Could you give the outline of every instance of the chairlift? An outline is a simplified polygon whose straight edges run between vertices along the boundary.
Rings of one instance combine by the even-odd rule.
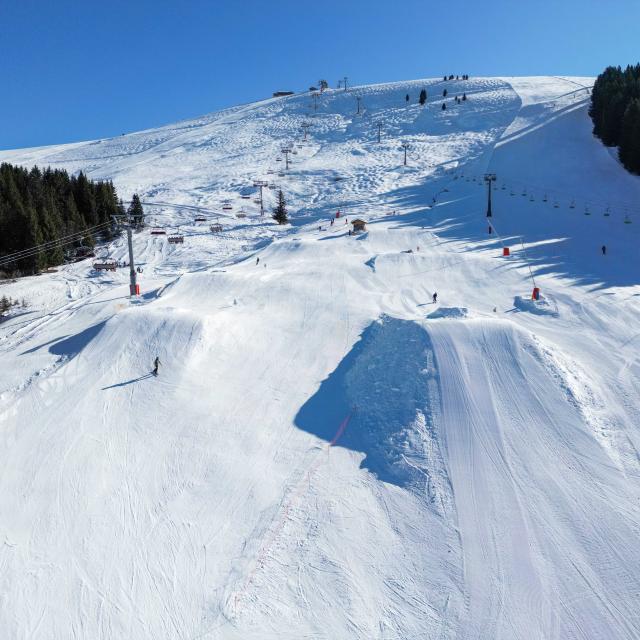
[[[183,244],[184,242],[184,236],[180,234],[176,234],[168,236],[168,242],[171,244]]]
[[[629,216],[630,215],[626,215],[624,220],[624,224],[631,224],[632,222],[632,221]]]
[[[243,219],[247,217],[245,213],[241,212],[240,212],[236,214],[236,218],[241,219]]]
[[[506,190],[506,186],[504,183],[501,187],[501,190],[504,191]]]
[[[207,220],[205,216],[197,216],[196,218],[195,216],[194,222],[197,223],[206,222]]]
[[[555,201],[553,206],[555,207],[553,208],[559,208],[560,205],[559,205],[558,201]]]
[[[157,236],[162,235],[166,235],[166,230],[160,227],[155,227],[151,229],[151,235],[155,235]]]
[[[544,194],[543,201],[543,202],[547,203],[548,202],[548,198],[547,194]]]
[[[221,224],[214,224],[210,225],[210,231],[213,233],[218,233],[222,232],[223,228]]]
[[[570,204],[570,209],[575,209],[576,205],[575,206],[575,201],[571,200],[573,201]]]
[[[222,210],[226,211],[230,211],[233,208],[231,204],[225,204],[222,206]]]
[[[514,196],[516,195],[514,190],[511,190],[510,192],[510,196]]]
[[[609,208],[608,206],[603,215],[606,217],[609,217],[610,215],[610,206]]]
[[[534,202],[535,200],[534,196],[532,193],[529,199],[530,202]]]
[[[249,195],[243,194],[242,196],[241,194],[241,199],[247,200],[251,198],[251,196]]]
[[[117,261],[110,259],[103,260],[97,261],[93,264],[93,269],[96,271],[111,271],[115,272],[117,268]]]
[[[281,157],[277,157],[274,159],[278,162],[281,162],[282,160],[282,158]]]
[[[584,214],[586,215],[590,215],[589,207],[587,206],[585,206]]]
[[[522,196],[525,197],[527,196],[527,192],[525,188],[522,193]]]

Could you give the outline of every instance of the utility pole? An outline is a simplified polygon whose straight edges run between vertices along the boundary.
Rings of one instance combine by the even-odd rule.
[[[280,150],[285,156],[285,169],[288,170],[289,166],[289,154],[293,151],[289,148],[284,148]]]
[[[261,216],[265,215],[264,214],[263,195],[263,188],[267,186],[269,184],[265,181],[254,181],[253,183],[254,187],[259,187],[260,191],[260,208]]]
[[[347,78],[348,80],[347,76],[344,76],[344,90],[346,93],[347,89]]]
[[[139,286],[137,282],[137,273],[135,268],[132,237],[133,223],[128,212],[125,216],[111,216],[117,225],[126,229],[127,235],[129,259],[130,273],[130,296],[133,297],[140,294]]]
[[[404,166],[407,166],[407,151],[409,147],[409,143],[405,142],[401,145],[404,150]]]
[[[356,97],[357,103],[357,114],[360,114],[360,109],[361,97],[359,96]]]
[[[307,139],[307,136],[308,130],[311,126],[311,123],[307,122],[303,122],[301,125],[301,127],[304,131],[304,141],[308,140]]]
[[[378,131],[377,138],[377,142],[380,143],[381,141],[381,135],[382,123],[378,122],[376,126],[377,126]]]
[[[488,218],[492,217],[492,183],[496,181],[497,177],[496,174],[485,174],[484,179],[488,186],[488,203],[486,217]]]

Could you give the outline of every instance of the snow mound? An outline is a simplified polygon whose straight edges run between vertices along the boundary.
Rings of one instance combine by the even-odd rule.
[[[538,315],[543,315],[555,317],[559,316],[557,309],[551,306],[547,299],[541,297],[541,299],[536,301],[536,300],[520,296],[515,296],[514,301],[514,307],[520,311],[524,311]]]
[[[427,332],[417,323],[385,316],[373,323],[363,332],[359,341],[331,375],[323,382],[318,391],[301,409],[295,421],[299,427],[340,446],[364,453],[361,466],[375,474],[379,479],[404,487],[411,486],[423,492],[426,485],[434,484],[429,468],[428,451],[434,451],[431,411],[432,406],[437,403],[437,379],[432,346]],[[345,416],[350,416],[348,427],[342,432],[335,428],[344,420]]]
[[[441,307],[427,315],[427,319],[459,319],[468,317],[468,309],[464,307]]]

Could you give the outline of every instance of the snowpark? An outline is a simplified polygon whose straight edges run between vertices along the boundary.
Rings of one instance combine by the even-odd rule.
[[[30,307],[0,323],[0,636],[4,638],[244,639],[630,639],[640,637],[640,362],[640,273],[638,260],[640,180],[625,171],[611,152],[592,136],[588,108],[592,78],[540,77],[413,81],[326,91],[315,105],[308,94],[265,100],[161,128],[85,143],[0,152],[0,161],[63,168],[113,180],[121,196],[141,195],[150,226],[185,236],[177,246],[147,229],[133,236],[142,296],[130,299],[127,269],[96,274],[90,260],[62,267],[56,272],[0,284],[1,294],[28,300]],[[292,223],[279,228],[269,217],[279,187],[287,197]],[[100,257],[127,260],[125,237],[99,249]],[[265,181],[265,216],[260,216],[255,180]],[[494,173],[491,218],[487,218],[487,173]],[[365,233],[348,234],[355,217],[367,221]],[[424,108],[416,100],[423,86],[429,94]],[[161,362],[157,379],[150,374],[156,356]],[[280,150],[292,148],[288,170]],[[530,300],[535,285],[542,299]]]

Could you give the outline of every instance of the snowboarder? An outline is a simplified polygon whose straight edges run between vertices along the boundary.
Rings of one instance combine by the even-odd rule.
[[[434,292],[432,298],[433,304],[436,304],[437,302],[437,292]]]
[[[602,245],[601,249],[602,253],[602,255],[606,255],[607,248],[606,245]]]
[[[158,370],[160,363],[159,357],[157,355],[154,361],[154,364],[153,375],[156,376],[158,375]]]

